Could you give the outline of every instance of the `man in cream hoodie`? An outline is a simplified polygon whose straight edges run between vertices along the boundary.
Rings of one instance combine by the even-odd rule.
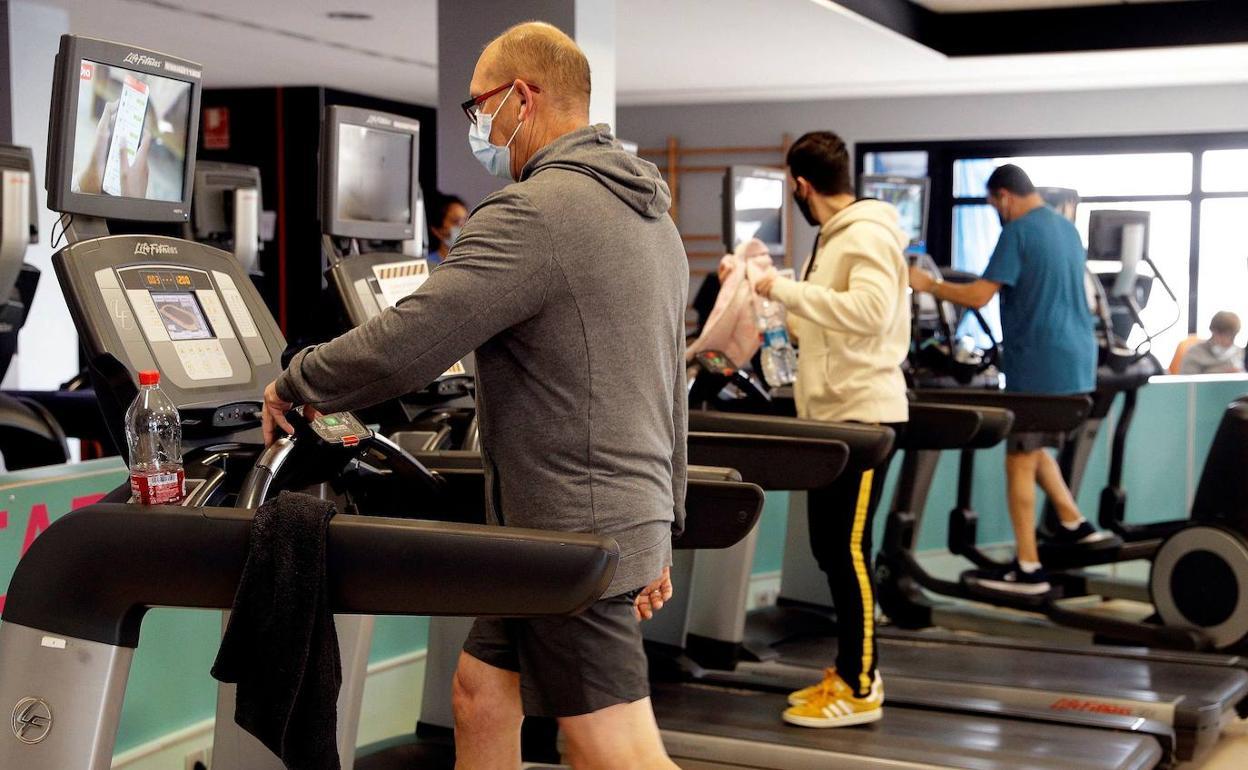
[[[758,293],[784,303],[801,350],[795,394],[799,418],[881,424],[903,431],[908,418],[906,384],[900,367],[911,344],[907,265],[902,251],[909,241],[898,226],[898,213],[891,205],[874,199],[857,200],[854,195],[847,147],[834,133],[821,131],[805,134],[790,148],[786,159],[794,185],[793,198],[809,224],[820,227],[815,249],[798,282],[778,275],[773,267],[753,280]],[[877,670],[871,556],[872,520],[891,455],[881,466],[859,474],[846,473],[830,487],[807,495],[811,548],[829,582],[838,617],[839,646],[835,669],[828,669],[823,682],[792,694],[784,720],[805,727],[835,727],[879,720],[884,692]]]

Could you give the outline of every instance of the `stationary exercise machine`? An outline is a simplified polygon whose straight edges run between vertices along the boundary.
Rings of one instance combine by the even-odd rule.
[[[129,669],[145,612],[151,606],[223,609],[231,607],[246,557],[253,510],[234,508],[97,504],[68,514],[50,527],[21,559],[10,584],[0,630],[0,701],[13,708],[12,728],[0,740],[0,766],[30,770],[105,770],[110,767]],[[325,549],[330,602],[335,613],[436,615],[461,613],[514,616],[573,614],[595,602],[613,574],[618,554],[614,541],[587,535],[341,515],[330,521]],[[234,765],[214,749],[214,767],[252,768],[257,765]]]
[[[359,326],[412,293],[428,278],[429,268],[422,247],[415,254],[404,252],[404,243],[424,241],[423,201],[418,180],[420,124],[413,119],[372,110],[341,106],[327,107],[322,128],[321,169],[321,216],[329,293],[338,306],[343,330]],[[446,449],[477,449],[478,439],[475,418],[474,358],[470,354],[425,388],[362,412],[364,418],[380,424],[382,431],[411,452]]]
[[[198,160],[195,168],[191,217],[184,227],[184,238],[212,245],[233,254],[258,290],[263,291],[264,274],[259,261],[261,242],[262,191],[260,171],[258,167],[243,164]]]
[[[27,245],[38,242],[38,224],[35,194],[35,172],[30,148],[0,144],[0,379],[7,373],[18,348],[18,336],[28,317],[40,277],[40,270],[24,261]],[[58,422],[42,404],[19,394],[0,394],[0,449],[5,469],[10,471],[63,463],[69,460],[65,434]]]
[[[1125,394],[1124,407],[1111,450],[1110,482],[1101,497],[1100,524],[1118,536],[1089,547],[1060,547],[1043,539],[1056,526],[1056,513],[1049,507],[1040,527],[1042,560],[1050,570],[1058,591],[1045,597],[1009,596],[962,581],[941,581],[924,572],[911,555],[925,491],[890,521],[882,562],[881,603],[895,622],[912,627],[928,625],[932,615],[919,587],[945,594],[1033,612],[1101,639],[1183,649],[1236,649],[1248,641],[1248,598],[1234,585],[1248,586],[1248,561],[1240,506],[1219,491],[1213,472],[1201,476],[1204,499],[1220,501],[1204,510],[1218,509],[1218,527],[1194,527],[1195,515],[1141,526],[1124,522],[1126,495],[1120,486],[1126,433],[1133,412],[1136,392],[1156,370],[1156,361],[1145,351],[1127,351],[1116,331],[1108,327],[1101,314],[1102,365],[1094,398],[1036,396],[985,391],[923,389],[920,399],[1005,408],[1015,413],[1014,431],[1071,434],[1074,438],[1058,458],[1076,494],[1099,427],[1119,392]],[[1157,278],[1160,274],[1147,257],[1146,212],[1093,212],[1092,253],[1121,262],[1117,277],[1098,279],[1110,288],[1105,295],[1128,308],[1134,324],[1139,324],[1138,265],[1149,264]],[[959,472],[958,505],[950,515],[949,550],[984,568],[999,564],[975,545],[976,515],[971,501],[974,449],[963,450]],[[1091,594],[1133,599],[1167,606],[1158,622],[1138,623],[1071,608],[1057,600]],[[1215,443],[1209,459],[1216,466],[1231,466],[1248,456],[1248,444],[1239,439],[1239,411],[1233,405],[1223,417],[1223,440]],[[1153,572],[1147,588],[1087,571],[1082,568],[1135,559],[1152,559]],[[939,456],[929,453],[912,459],[925,468],[914,472],[927,486]],[[1174,538],[1171,558],[1156,558],[1163,538]],[[1210,585],[1229,586],[1227,591],[1206,590]],[[1184,567],[1175,571],[1181,553]]]
[[[345,511],[462,517],[457,500],[445,492],[442,479],[350,414],[326,415],[300,427],[295,438],[282,438],[266,449],[259,434],[263,386],[277,377],[285,341],[237,258],[211,246],[166,236],[109,234],[113,222],[176,222],[186,220],[199,91],[199,66],[160,54],[97,40],[65,36],[58,54],[51,131],[53,150],[48,186],[50,205],[61,214],[69,244],[53,256],[59,281],[78,331],[98,405],[117,444],[124,445],[123,414],[137,392],[136,372],[151,369],[162,373],[162,387],[181,413],[187,490],[182,506],[233,505],[253,509],[279,489],[307,490],[337,500]],[[147,198],[87,192],[95,180],[84,178],[76,143],[85,120],[93,132],[115,89],[127,90],[149,93],[169,124],[190,130],[161,137],[144,121],[135,120],[141,141],[152,142]],[[345,757],[353,752],[372,624],[371,617],[344,617],[337,620],[345,670],[338,744]],[[277,764],[270,752],[232,723],[232,689],[222,687],[214,746],[218,767],[257,770]],[[165,147],[164,165],[156,166],[156,142],[173,142],[184,136],[188,146]],[[177,191],[174,200],[151,197],[158,190]],[[130,493],[125,486],[108,497],[123,502]],[[125,129],[120,107],[114,132]],[[100,115],[90,112],[95,99]]]
[[[1186,760],[1203,756],[1216,742],[1226,720],[1248,713],[1248,675],[1238,658],[1174,654],[1144,658],[1101,656],[1091,647],[1021,649],[1006,640],[913,634],[890,626],[878,626],[880,657],[888,698],[886,721],[897,707],[1012,718],[1059,727],[1074,725],[1112,731],[1137,730],[1154,738],[1165,757]],[[784,699],[773,697],[816,682],[835,658],[836,643],[829,617],[827,578],[814,563],[806,536],[804,503],[793,500],[783,564],[781,598],[777,606],[745,613],[745,592],[754,548],[695,555],[688,620],[675,602],[664,609],[674,611],[648,630],[663,679],[694,682],[695,690],[709,685],[759,692],[758,704],[769,694],[773,724]],[[997,408],[914,404],[900,448],[904,452],[894,510],[920,504],[912,500],[924,492],[914,454],[998,444],[1013,426],[1013,414]],[[809,462],[800,465],[779,448],[734,462],[745,479],[798,495],[803,483],[814,483]],[[783,417],[752,418],[760,434],[788,435],[793,429]],[[739,416],[702,412],[704,418],[738,421]],[[761,722],[768,712],[760,705],[757,717]],[[656,692],[656,709],[665,707]]]

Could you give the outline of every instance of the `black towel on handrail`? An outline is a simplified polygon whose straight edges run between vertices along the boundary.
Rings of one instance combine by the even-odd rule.
[[[333,503],[309,495],[284,492],[256,510],[247,557],[229,621],[211,674],[220,681],[237,684],[235,721],[276,754],[289,770],[340,770],[336,741],[336,704],[342,680],[337,635],[329,605],[326,572],[326,536],[330,519],[337,513]]]

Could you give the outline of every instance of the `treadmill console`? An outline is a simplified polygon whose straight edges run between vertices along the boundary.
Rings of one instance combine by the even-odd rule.
[[[732,377],[738,368],[729,360],[725,354],[719,351],[708,350],[696,353],[695,358],[700,367],[709,373],[725,377]]]
[[[402,254],[375,252],[344,257],[331,267],[327,274],[328,281],[337,291],[351,326],[359,326],[381,313],[385,308],[394,307],[399,301],[419,288],[429,277],[428,262],[423,258],[412,258]],[[470,374],[471,360],[470,356],[455,364],[441,376],[445,377]]]
[[[149,368],[161,371],[163,388],[183,414],[184,423],[221,433],[257,426],[258,399],[265,385],[278,376],[284,339],[246,274],[230,254],[208,246],[175,238],[126,235],[87,240],[68,246],[54,256],[54,264],[88,359],[88,366],[110,425],[123,425],[122,415],[135,391],[135,373]]]
[[[375,434],[353,415],[345,412],[319,416],[308,425],[311,431],[324,443],[346,447],[357,446],[361,441],[371,438]]]
[[[690,405],[698,407],[713,403],[724,409],[753,409],[769,414],[772,404],[772,394],[765,384],[746,370],[739,367],[723,351],[705,350],[694,355],[693,378],[689,384]]]

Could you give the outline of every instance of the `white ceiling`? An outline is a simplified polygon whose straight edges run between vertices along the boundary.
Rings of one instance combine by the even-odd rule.
[[[849,12],[829,0],[616,0],[618,103],[623,104],[710,102],[1106,88],[1236,82],[1248,84],[1248,45],[962,59],[950,59]],[[202,63],[209,87],[320,84],[419,103],[436,104],[437,0],[34,0],[68,8],[74,33],[125,41],[167,51]],[[1105,0],[922,0],[931,7],[1036,6]],[[325,15],[331,10],[365,11],[374,17],[366,21],[334,21]],[[482,19],[466,16],[456,23],[483,23]]]
[[[717,0],[713,2],[657,0],[620,0],[629,10],[618,15],[617,82],[621,104],[890,96],[924,94],[1005,92],[1248,82],[1248,44],[1126,51],[951,59],[825,0]]]
[[[72,33],[123,41],[171,53],[204,64],[204,82],[208,87],[270,85],[324,85],[430,105],[437,101],[437,0],[39,0],[69,9]],[[365,11],[374,17],[367,21],[338,21],[325,16],[333,10]]]
[[[1151,2],[1164,2],[1169,0],[911,0],[916,3],[942,13],[950,12],[954,13],[969,12],[1004,11],[1049,8],[1102,5],[1140,4]]]

